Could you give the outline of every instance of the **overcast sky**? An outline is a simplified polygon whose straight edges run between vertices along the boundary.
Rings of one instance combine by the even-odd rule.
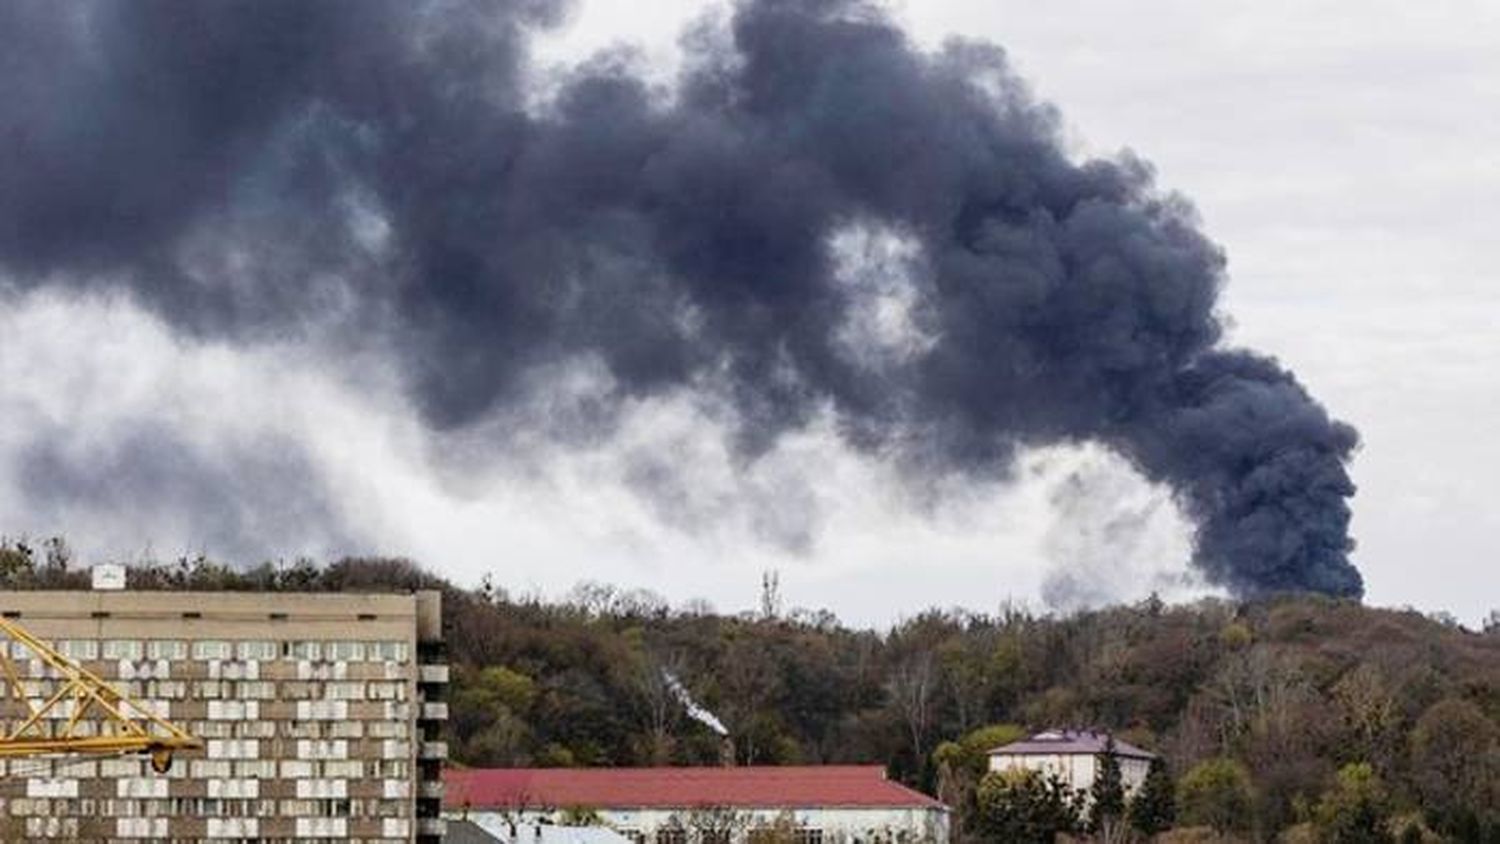
[[[186,338],[125,298],[40,292],[12,297],[0,318],[0,467],[0,530],[10,535],[64,533],[87,559],[161,557],[202,550],[214,556],[406,554],[465,584],[488,572],[513,591],[558,595],[586,578],[658,591],[676,603],[702,596],[726,611],[753,606],[762,570],[778,569],[788,604],[831,608],[849,621],[880,625],[933,604],[990,610],[1005,598],[1058,606],[1137,598],[1154,589],[1179,597],[1202,592],[1187,575],[1187,528],[1169,498],[1101,449],[1049,449],[1026,455],[1014,483],[945,496],[935,510],[817,424],[743,471],[692,403],[667,399],[643,404],[603,449],[524,441],[496,452],[492,432],[469,430],[434,436],[417,420],[399,382],[378,362],[326,366],[327,355],[273,335],[249,346]],[[1490,3],[1048,3],[924,0],[894,6],[917,40],[934,47],[953,35],[999,42],[1039,95],[1060,107],[1078,158],[1129,148],[1155,165],[1160,186],[1188,195],[1229,257],[1230,283],[1222,303],[1233,341],[1277,355],[1334,414],[1358,426],[1364,442],[1353,463],[1355,555],[1371,603],[1450,611],[1472,623],[1500,604],[1491,549],[1500,528],[1493,483],[1500,474],[1500,317],[1500,237],[1500,7]],[[535,43],[538,76],[624,42],[664,85],[672,79],[678,31],[713,6],[679,0],[629,4],[592,0]],[[143,450],[166,449],[201,468],[186,489],[164,473],[159,497],[111,495],[108,473],[75,481],[76,494],[39,500],[27,490],[38,443],[136,474]],[[632,492],[648,457],[690,466],[688,517]],[[223,455],[280,453],[277,443],[298,443],[283,460],[253,460],[254,488],[285,490],[273,500],[241,501],[233,492],[247,464]],[[262,525],[275,541],[246,543]]]

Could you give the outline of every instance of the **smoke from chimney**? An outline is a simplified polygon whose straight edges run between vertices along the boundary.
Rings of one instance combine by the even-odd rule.
[[[1193,561],[1208,579],[1243,595],[1291,589],[1360,596],[1363,582],[1348,560],[1353,428],[1332,419],[1285,368],[1259,353],[1222,346],[1217,306],[1225,262],[1184,199],[1156,189],[1150,167],[1130,154],[1076,163],[1062,149],[1057,110],[1035,100],[997,47],[964,41],[924,53],[873,6],[853,0],[746,0],[690,33],[682,79],[670,94],[652,88],[615,55],[575,67],[543,106],[527,105],[526,32],[560,21],[564,4],[547,0],[372,0],[0,4],[7,95],[0,99],[0,278],[21,289],[123,290],[188,334],[232,341],[302,335],[389,354],[434,431],[476,425],[545,385],[557,367],[586,361],[605,375],[589,417],[601,429],[632,400],[687,390],[720,403],[738,453],[748,461],[826,412],[852,446],[920,478],[1003,479],[1022,446],[1092,440],[1123,455],[1148,478],[1169,485],[1196,528]],[[846,246],[877,244],[878,273],[851,271]]]
[[[662,669],[662,675],[669,689],[683,707],[688,716],[708,727],[721,737],[728,737],[729,731],[714,714],[698,704],[676,676],[666,669]]]

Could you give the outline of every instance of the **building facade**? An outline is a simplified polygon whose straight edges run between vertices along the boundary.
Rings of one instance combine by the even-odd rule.
[[[0,593],[0,612],[127,695],[205,742],[203,750],[179,752],[167,773],[154,773],[145,758],[73,756],[0,760],[0,840],[47,839],[82,841],[282,841],[435,842],[441,839],[441,771],[447,748],[440,738],[446,713],[440,594],[330,594],[82,591]],[[18,642],[2,641],[18,670],[22,694],[33,701],[45,700],[57,688],[57,676]],[[12,730],[26,710],[7,687],[0,705],[0,723]],[[100,729],[84,719],[74,733]],[[65,719],[71,710],[62,706],[52,716]]]
[[[502,841],[522,841],[548,827],[571,823],[589,823],[608,828],[636,844],[753,844],[758,841],[794,841],[798,844],[944,844],[950,840],[949,809],[939,801],[887,779],[882,766],[785,766],[777,767],[448,770],[445,815],[474,824]]]
[[[1110,736],[1104,732],[1069,730],[1049,730],[1034,735],[1026,739],[989,750],[989,770],[1000,772],[1017,769],[1038,771],[1044,775],[1055,776],[1074,790],[1088,791],[1098,774],[1098,759],[1108,749]],[[1116,738],[1113,750],[1120,768],[1122,784],[1127,795],[1133,793],[1145,780],[1154,754]]]

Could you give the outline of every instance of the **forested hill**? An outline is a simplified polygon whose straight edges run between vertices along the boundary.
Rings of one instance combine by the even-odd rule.
[[[1290,597],[1246,604],[1217,601],[1170,607],[1155,601],[1055,618],[1008,607],[992,614],[912,609],[909,619],[886,631],[851,630],[826,613],[718,615],[706,607],[673,608],[651,594],[585,584],[563,603],[514,599],[497,586],[465,591],[401,560],[345,560],[322,567],[307,563],[236,570],[199,560],[132,568],[131,589],[353,590],[442,588],[452,673],[450,739],[454,760],[467,765],[599,765],[718,764],[725,745],[675,698],[668,673],[729,728],[737,763],[884,762],[892,775],[966,808],[987,747],[1036,727],[1099,726],[1163,754],[1179,779],[1206,761],[1226,758],[1249,777],[1245,825],[1265,834],[1307,819],[1347,764],[1367,763],[1377,777],[1391,813],[1426,811],[1435,824],[1499,824],[1500,746],[1500,626],[1466,631],[1451,620],[1312,597]],[[64,549],[0,543],[0,588],[83,588],[88,577],[69,565]]]

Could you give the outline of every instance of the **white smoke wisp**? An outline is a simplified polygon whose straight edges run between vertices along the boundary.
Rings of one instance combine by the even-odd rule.
[[[691,718],[707,726],[720,736],[728,736],[729,732],[719,718],[696,702],[676,676],[666,669],[662,669],[662,675],[668,687]]]

